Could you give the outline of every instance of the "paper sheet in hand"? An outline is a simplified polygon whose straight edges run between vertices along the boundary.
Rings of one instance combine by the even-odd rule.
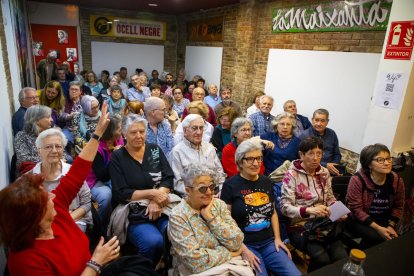
[[[351,212],[350,211],[341,201],[336,201],[335,203],[329,206],[330,212],[330,217],[329,217],[331,221],[335,221],[347,214]]]

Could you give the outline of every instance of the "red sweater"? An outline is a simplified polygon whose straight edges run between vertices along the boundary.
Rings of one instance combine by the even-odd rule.
[[[91,163],[80,158],[76,158],[68,174],[61,179],[60,183],[54,192],[56,196],[54,200],[54,206],[57,213],[52,224],[52,228],[54,233],[55,238],[50,240],[35,240],[33,246],[18,252],[11,252],[8,259],[8,267],[11,275],[74,275],[79,276],[86,267],[86,263],[91,257],[89,250],[89,242],[86,236],[79,228],[71,217],[68,211],[70,204],[77,194],[85,179],[91,169]]]
[[[235,162],[235,153],[237,148],[236,147],[233,142],[230,142],[223,148],[222,153],[222,164],[224,172],[226,173],[228,178],[235,175],[239,173],[237,166]],[[264,173],[265,169],[263,162],[262,161],[259,173],[262,174]]]

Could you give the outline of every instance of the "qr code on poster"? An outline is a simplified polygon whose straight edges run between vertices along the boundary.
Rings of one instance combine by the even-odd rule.
[[[387,83],[386,86],[385,91],[388,92],[393,92],[394,88],[394,84],[390,83]]]

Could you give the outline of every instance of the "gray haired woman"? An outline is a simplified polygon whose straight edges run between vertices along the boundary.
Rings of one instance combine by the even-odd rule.
[[[238,174],[238,169],[234,158],[236,150],[239,144],[246,140],[252,138],[253,125],[251,120],[243,117],[239,117],[234,120],[231,126],[231,142],[226,145],[223,149],[222,154],[222,162],[223,168],[228,177]],[[262,140],[257,137],[258,140],[268,149],[273,149],[275,145],[271,142],[266,140]],[[263,163],[261,163],[260,172],[258,173],[263,174],[265,170]]]
[[[37,174],[41,174],[45,177],[44,186],[50,192],[56,189],[59,184],[62,177],[67,174],[71,166],[62,159],[67,140],[61,129],[52,128],[44,131],[39,134],[35,142],[40,158],[40,162],[37,163],[31,172]],[[92,224],[91,203],[91,195],[90,190],[85,181],[81,188],[69,206],[69,211],[72,218],[81,230],[85,233],[87,226]]]
[[[292,113],[284,112],[276,116],[271,122],[274,132],[268,132],[261,135],[260,136],[261,139],[265,139],[273,142],[276,146],[271,150],[266,150],[263,157],[264,161],[265,171],[265,175],[268,175],[278,168],[287,160],[292,161],[298,158],[298,155],[300,139],[294,135],[294,131],[296,127],[296,120]]]
[[[233,217],[244,234],[244,243],[242,247],[242,255],[243,259],[247,260],[256,271],[257,275],[268,275],[266,271],[270,271],[276,275],[301,275],[300,271],[295,267],[288,249],[281,239],[280,235],[279,222],[275,207],[275,202],[273,194],[273,182],[267,177],[259,174],[261,164],[263,160],[262,149],[262,145],[259,140],[252,138],[241,143],[238,147],[235,154],[235,160],[240,173],[225,181],[222,189],[221,198],[227,205]]]
[[[18,132],[15,137],[14,142],[14,148],[17,160],[16,167],[16,176],[19,176],[24,173],[32,169],[35,164],[40,161],[37,150],[36,151],[35,141],[38,135],[43,131],[52,127],[53,123],[53,120],[51,116],[52,111],[49,107],[41,105],[35,105],[28,108],[25,114],[24,119],[24,125],[23,130]]]
[[[187,167],[182,176],[184,181],[185,189],[187,195],[185,200],[181,201],[173,210],[169,220],[168,232],[169,238],[172,244],[172,254],[175,256],[174,261],[174,275],[187,271],[191,274],[200,273],[229,261],[233,257],[241,255],[241,247],[244,236],[231,216],[225,203],[221,200],[214,197],[214,190],[218,184],[218,180],[214,171],[201,164],[192,164]]]

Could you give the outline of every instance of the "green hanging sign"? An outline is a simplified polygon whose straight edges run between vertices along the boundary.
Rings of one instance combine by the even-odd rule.
[[[273,9],[272,24],[272,33],[299,32],[320,32],[341,31],[386,30],[392,5],[392,0],[357,0],[355,1],[339,1],[322,3],[315,5],[278,9],[278,8]]]

